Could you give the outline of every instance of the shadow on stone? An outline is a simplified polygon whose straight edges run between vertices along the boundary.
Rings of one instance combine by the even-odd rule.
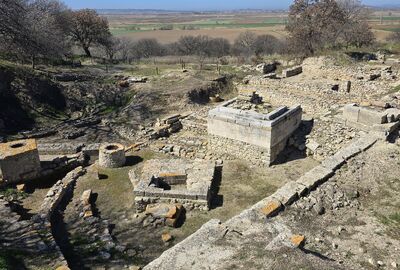
[[[306,142],[307,141],[306,136],[310,134],[314,126],[314,120],[313,119],[309,120],[303,120],[299,127],[293,134],[289,140],[287,145],[285,149],[278,155],[278,157],[272,165],[277,165],[282,164],[296,160],[303,159],[307,157],[307,153]]]
[[[224,206],[223,205],[223,195],[219,194],[220,187],[222,179],[222,173],[223,167],[221,166],[217,166],[215,169],[214,175],[214,179],[213,183],[211,187],[211,194],[212,198],[210,204],[210,210],[213,209]]]

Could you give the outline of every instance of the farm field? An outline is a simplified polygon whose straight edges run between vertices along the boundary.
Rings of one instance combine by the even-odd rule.
[[[168,43],[177,41],[181,36],[188,35],[207,35],[211,37],[220,37],[225,38],[232,42],[236,39],[239,34],[246,31],[251,31],[257,34],[269,34],[279,38],[286,38],[285,26],[287,22],[287,12],[248,12],[226,13],[175,13],[171,12],[159,13],[142,13],[131,14],[119,13],[102,13],[109,20],[111,32],[118,37],[126,37],[135,40],[147,38],[157,38],[160,43]],[[378,41],[383,41],[393,32],[400,31],[400,11],[376,11],[371,13],[368,21],[373,29]]]

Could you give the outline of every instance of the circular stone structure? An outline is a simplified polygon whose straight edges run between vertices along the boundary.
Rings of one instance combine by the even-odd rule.
[[[125,153],[125,149],[123,145],[116,143],[107,143],[101,145],[99,151],[99,164],[101,167],[110,168],[116,168],[124,166],[126,161]]]

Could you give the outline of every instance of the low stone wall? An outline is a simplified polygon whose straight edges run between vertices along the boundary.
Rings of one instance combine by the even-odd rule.
[[[209,150],[220,154],[224,154],[235,157],[235,158],[247,160],[255,164],[262,165],[269,165],[268,163],[269,157],[269,153],[268,149],[259,147],[246,143],[226,138],[218,136],[208,135],[208,144]]]
[[[55,269],[60,266],[66,266],[67,263],[54,238],[53,237],[49,226],[45,226],[41,223],[36,223],[30,220],[22,220],[20,215],[12,211],[10,203],[0,198],[0,214],[1,218],[0,227],[2,234],[7,236],[7,241],[4,242],[0,241],[0,250],[5,251],[23,250],[24,251],[32,254],[39,258],[38,262],[45,264],[52,269]]]
[[[387,136],[396,130],[398,130],[400,126],[400,110],[394,108],[383,110],[374,110],[369,108],[361,107],[355,104],[349,104],[344,106],[343,117],[347,126],[355,128],[368,132],[373,132],[376,134],[382,135],[383,138]]]
[[[78,178],[86,173],[86,170],[82,167],[78,167],[72,171],[67,174],[63,179],[58,181],[48,192],[39,210],[37,215],[40,219],[45,220],[50,220],[53,213],[57,208],[64,197],[71,189],[75,183]]]
[[[297,67],[293,67],[288,69],[283,70],[282,75],[282,77],[286,78],[290,77],[295,76],[302,73],[303,71],[303,70],[302,66],[295,66]]]
[[[66,155],[75,154],[79,152],[85,147],[85,143],[38,143],[38,150],[40,155]]]
[[[211,246],[216,239],[219,239],[228,233],[230,226],[234,227],[238,224],[248,223],[251,224],[253,218],[258,215],[264,215],[269,219],[279,214],[279,212],[284,211],[285,207],[311,192],[318,186],[329,179],[346,161],[375,144],[378,139],[368,134],[360,139],[355,140],[347,147],[341,150],[331,157],[327,159],[320,165],[311,170],[294,182],[290,182],[279,189],[273,194],[254,205],[249,209],[245,210],[238,215],[230,219],[224,223],[215,219],[211,220],[205,224],[197,231],[187,238],[165,252],[157,259],[145,266],[143,270],[163,269],[167,270],[174,269],[181,269],[184,264],[176,259],[187,256],[186,251],[191,249],[189,247],[202,245]]]
[[[214,161],[202,161],[198,160],[193,162],[181,159],[167,160],[155,159],[146,162],[140,175],[136,175],[134,170],[130,171],[129,176],[131,181],[134,186],[135,202],[136,207],[139,212],[143,212],[148,204],[160,203],[179,203],[183,204],[185,208],[190,209],[195,208],[203,210],[208,210],[212,196],[212,186],[214,179],[216,166]],[[168,188],[164,188],[165,183],[171,186]],[[182,186],[178,188],[173,187],[178,184]]]
[[[48,176],[62,172],[66,172],[74,169],[80,166],[84,166],[86,162],[84,155],[80,154],[73,154],[75,155],[61,156],[41,156],[41,165],[42,169],[39,175],[38,179],[44,177],[48,177]]]

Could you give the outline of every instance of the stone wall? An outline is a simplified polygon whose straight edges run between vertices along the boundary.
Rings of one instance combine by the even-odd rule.
[[[36,258],[36,262],[46,266],[50,269],[55,269],[60,266],[66,266],[67,263],[54,238],[52,235],[48,222],[45,227],[43,223],[36,223],[31,220],[23,220],[19,214],[15,213],[12,209],[12,203],[0,198],[0,213],[1,219],[0,226],[0,230],[3,236],[6,236],[7,240],[5,241],[0,241],[0,251],[9,251],[22,250]]]
[[[221,106],[209,112],[208,119],[208,133],[210,136],[210,142],[215,143],[215,150],[227,153],[226,146],[229,141],[235,141],[244,143],[245,144],[235,143],[229,148],[233,150],[230,154],[242,157],[241,148],[244,146],[246,150],[251,150],[245,155],[249,155],[253,152],[261,151],[261,155],[256,153],[255,159],[266,158],[265,163],[270,164],[274,162],[286,145],[287,140],[298,127],[301,124],[302,110],[300,106],[295,106],[291,108],[281,107],[267,114],[263,114],[252,111],[245,111],[227,107],[235,100],[225,103]],[[214,145],[209,143],[210,149],[214,149]],[[221,143],[216,139],[221,137]],[[249,148],[248,144],[254,146]]]
[[[58,181],[48,192],[43,202],[37,215],[40,219],[45,220],[50,220],[50,218],[59,205],[59,204],[67,193],[73,186],[78,178],[86,173],[86,169],[79,167],[72,171],[67,174],[63,179]]]
[[[369,132],[374,132],[375,134],[379,134],[385,137],[399,129],[400,125],[400,110],[393,108],[383,110],[371,108],[361,107],[356,104],[349,104],[344,106],[343,117],[347,126],[348,126]]]
[[[129,177],[134,187],[135,201],[136,208],[140,212],[144,211],[148,204],[161,203],[182,203],[186,209],[190,209],[195,208],[203,210],[208,210],[210,205],[210,201],[212,197],[212,185],[214,180],[215,168],[215,162],[209,161],[202,161],[198,160],[193,162],[181,159],[165,160],[156,159],[147,161],[144,165],[140,174],[132,170],[129,173]],[[162,182],[169,184],[170,188],[163,188]],[[179,188],[175,188],[174,185],[181,185]]]
[[[282,75],[282,77],[286,78],[290,77],[295,76],[302,73],[303,71],[303,70],[302,66],[298,66],[294,67],[283,70]]]
[[[189,269],[187,265],[193,263],[193,260],[186,260],[191,257],[193,251],[198,252],[202,247],[206,247],[215,251],[215,256],[205,258],[207,265],[219,265],[223,264],[225,257],[223,256],[224,250],[221,250],[221,240],[230,232],[238,233],[245,238],[237,227],[241,228],[248,225],[254,231],[257,225],[254,221],[257,217],[261,215],[268,219],[272,218],[285,210],[285,207],[314,191],[316,187],[326,181],[344,164],[351,158],[372,146],[378,140],[374,136],[368,134],[361,138],[354,140],[348,147],[344,148],[338,152],[334,156],[327,159],[320,165],[305,174],[296,181],[287,183],[273,194],[257,203],[250,208],[223,223],[219,220],[213,219],[206,223],[197,231],[187,238],[165,252],[157,259],[145,266],[144,270],[160,269],[164,270]],[[267,236],[258,234],[253,237],[262,237],[263,239]],[[270,223],[264,219],[263,223]],[[272,228],[276,230],[277,226]],[[235,256],[236,252],[231,255]]]
[[[269,160],[269,155],[268,151],[264,148],[259,147],[246,143],[218,136],[208,135],[209,140],[208,145],[211,150],[218,153],[222,154],[226,154],[237,158],[246,160],[250,161],[255,164],[262,165],[269,165],[267,161]]]

